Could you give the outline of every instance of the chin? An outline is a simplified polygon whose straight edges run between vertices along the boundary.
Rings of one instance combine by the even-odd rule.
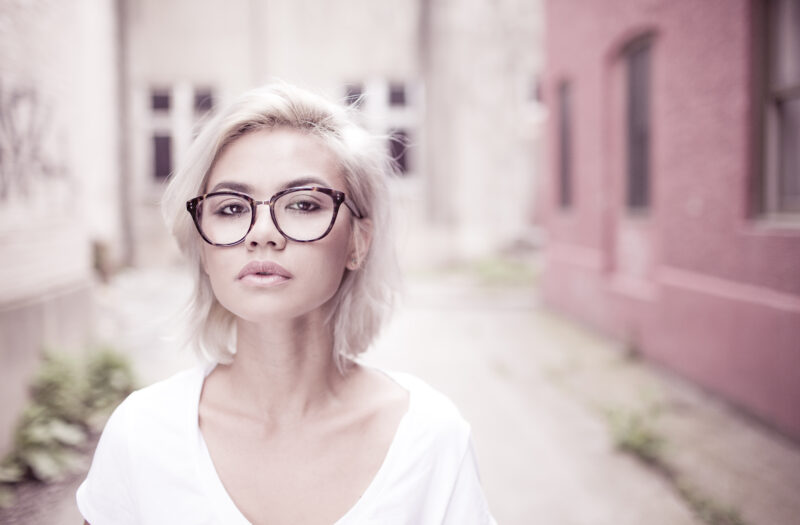
[[[331,298],[323,302],[314,301],[298,303],[294,302],[266,300],[246,301],[241,299],[232,303],[219,301],[224,307],[240,320],[249,323],[266,325],[270,324],[301,321],[306,322],[316,318],[324,322],[327,318],[334,302]]]

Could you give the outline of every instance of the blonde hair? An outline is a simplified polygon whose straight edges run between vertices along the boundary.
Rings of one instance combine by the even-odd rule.
[[[194,293],[186,309],[189,341],[203,357],[213,362],[230,363],[235,355],[235,316],[219,303],[213,293],[210,282],[201,265],[201,239],[186,208],[186,201],[204,192],[210,169],[225,146],[252,131],[282,127],[300,130],[319,138],[338,158],[346,186],[343,191],[369,221],[351,219],[355,235],[359,228],[372,228],[372,240],[358,270],[346,272],[333,300],[333,307],[328,322],[333,326],[333,354],[337,367],[343,371],[352,358],[367,350],[390,313],[398,280],[398,273],[390,222],[389,178],[397,173],[382,138],[369,133],[356,122],[356,109],[338,104],[305,90],[283,83],[275,83],[249,91],[210,120],[189,149],[185,162],[169,181],[161,204],[164,217],[180,248],[191,264],[194,280]]]

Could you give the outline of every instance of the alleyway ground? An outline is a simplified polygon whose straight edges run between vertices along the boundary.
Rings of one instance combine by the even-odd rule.
[[[580,327],[540,307],[533,281],[485,284],[480,271],[455,271],[413,276],[406,282],[406,293],[394,319],[366,361],[383,367],[413,372],[449,396],[471,423],[484,486],[492,511],[500,524],[617,525],[702,524],[671,483],[655,469],[615,449],[607,413],[642,414],[644,424],[664,440],[660,455],[703,508],[736,508],[746,523],[753,525],[791,525],[800,515],[800,447],[687,384],[651,366],[625,356],[618,344]],[[98,329],[134,360],[142,385],[163,378],[194,363],[193,356],[175,349],[176,343],[164,338],[165,327],[188,293],[188,279],[180,268],[124,272],[99,294]],[[41,523],[74,524],[81,521],[69,492],[57,510],[58,518]]]

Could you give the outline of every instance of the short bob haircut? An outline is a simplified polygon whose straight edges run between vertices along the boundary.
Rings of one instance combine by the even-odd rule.
[[[375,338],[391,310],[398,281],[398,272],[390,221],[389,179],[397,173],[382,138],[368,132],[358,124],[356,111],[305,90],[283,83],[273,83],[247,92],[208,121],[188,152],[184,163],[173,175],[162,199],[162,213],[181,250],[191,263],[194,279],[194,291],[186,310],[189,342],[207,361],[230,364],[236,351],[235,317],[217,301],[201,262],[201,239],[186,208],[186,201],[205,192],[209,173],[224,148],[247,133],[263,129],[291,128],[319,138],[337,158],[346,184],[345,193],[368,220],[358,220],[347,214],[354,228],[372,228],[371,243],[366,254],[361,254],[360,268],[354,271],[346,270],[338,290],[333,298],[333,307],[327,321],[333,328],[333,358],[340,371],[344,371],[351,359],[366,350]]]

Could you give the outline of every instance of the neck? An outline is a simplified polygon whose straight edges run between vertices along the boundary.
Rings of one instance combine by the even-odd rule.
[[[237,324],[237,353],[233,362],[226,370],[231,395],[243,410],[253,413],[257,417],[266,417],[274,420],[300,418],[324,409],[336,398],[343,379],[336,366],[332,355],[333,343],[332,328],[320,320],[304,319],[294,319],[275,322],[265,325],[239,320]]]

